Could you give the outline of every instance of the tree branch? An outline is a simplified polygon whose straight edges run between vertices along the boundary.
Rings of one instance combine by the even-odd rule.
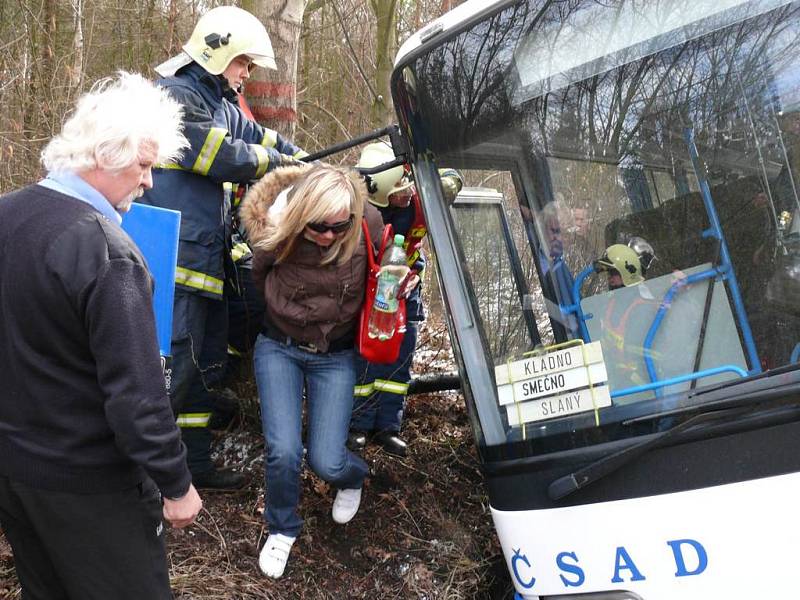
[[[352,136],[350,134],[347,130],[345,126],[335,115],[325,108],[320,105],[316,102],[308,100],[302,100],[298,102],[301,105],[306,105],[311,106],[319,110],[325,114],[338,125],[345,137],[345,139],[351,139]]]
[[[378,94],[376,93],[361,66],[350,39],[349,34],[344,24],[344,22],[335,0],[329,3],[334,11],[340,24],[353,60],[372,97],[374,102],[378,101]]]

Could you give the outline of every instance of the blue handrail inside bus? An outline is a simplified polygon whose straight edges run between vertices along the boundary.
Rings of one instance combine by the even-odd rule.
[[[685,139],[696,176],[700,186],[701,194],[711,226],[708,233],[717,239],[720,247],[720,268],[725,272],[729,290],[739,322],[745,347],[749,360],[751,374],[760,373],[761,369],[760,362],[744,306],[737,279],[733,270],[727,244],[722,233],[721,225],[712,199],[708,182],[703,173],[704,171],[700,164],[699,155],[695,144],[693,128],[688,127],[684,129]]]
[[[610,393],[611,398],[615,398],[646,391],[659,389],[680,383],[693,380],[716,375],[725,372],[733,372],[737,374],[741,377],[747,377],[748,373],[740,367],[735,365],[723,365],[721,366],[703,370],[662,380],[658,380],[648,384],[621,389]]]
[[[652,347],[657,332],[676,293],[687,286],[705,280],[720,276],[727,277],[723,267],[719,266],[677,280],[666,292],[643,343],[643,355],[651,383],[621,389],[609,394],[614,398],[651,390],[659,391],[665,387],[683,382],[715,375],[724,372],[734,372],[743,377],[747,377],[748,373],[740,367],[733,365],[725,365],[662,380],[658,378],[652,356]],[[589,265],[576,277],[573,289],[573,297],[579,299],[576,303],[561,308],[567,314],[575,314],[579,325],[581,336],[587,344],[591,339],[585,320],[585,316],[580,305],[581,288],[586,278],[596,271],[594,265]]]
[[[587,343],[591,342],[591,338],[585,322],[585,317],[580,302],[582,298],[581,293],[581,288],[586,278],[596,271],[594,264],[591,264],[578,274],[574,281],[572,292],[572,298],[573,304],[560,307],[564,314],[574,314],[576,315],[581,337]]]
[[[665,294],[663,299],[659,307],[643,343],[643,353],[647,371],[651,381],[657,381],[658,379],[652,355],[652,348],[656,334],[673,299],[676,293],[689,285],[696,283],[722,275],[723,267],[717,267],[693,274],[675,281]],[[712,281],[710,285],[714,285]]]

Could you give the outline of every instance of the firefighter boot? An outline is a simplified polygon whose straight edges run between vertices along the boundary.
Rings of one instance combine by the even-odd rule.
[[[402,457],[405,457],[407,453],[407,444],[403,439],[399,437],[398,432],[385,430],[379,432],[374,435],[373,441],[381,446],[387,453]]]
[[[212,470],[197,474],[192,474],[192,480],[195,487],[199,489],[217,489],[226,490],[239,489],[244,486],[246,479],[244,475],[231,470],[221,469],[212,469]]]

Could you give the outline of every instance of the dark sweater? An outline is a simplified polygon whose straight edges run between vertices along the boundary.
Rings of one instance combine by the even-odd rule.
[[[0,198],[0,473],[35,487],[81,493],[112,491],[134,486],[149,475],[167,497],[180,497],[187,492],[191,478],[185,463],[185,453],[165,389],[152,310],[152,282],[143,257],[125,232],[88,204],[36,184]]]

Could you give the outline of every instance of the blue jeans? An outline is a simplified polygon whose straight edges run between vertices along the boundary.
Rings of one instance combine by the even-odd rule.
[[[266,448],[265,478],[266,482],[265,519],[271,534],[279,533],[296,537],[303,524],[297,510],[301,486],[300,475],[303,456],[302,424],[303,390],[305,386],[307,402],[307,457],[309,465],[318,476],[338,489],[360,489],[368,472],[368,465],[345,447],[351,413],[355,380],[355,351],[351,349],[337,352],[315,354],[259,335],[254,348],[254,365],[261,406],[262,425]]]

